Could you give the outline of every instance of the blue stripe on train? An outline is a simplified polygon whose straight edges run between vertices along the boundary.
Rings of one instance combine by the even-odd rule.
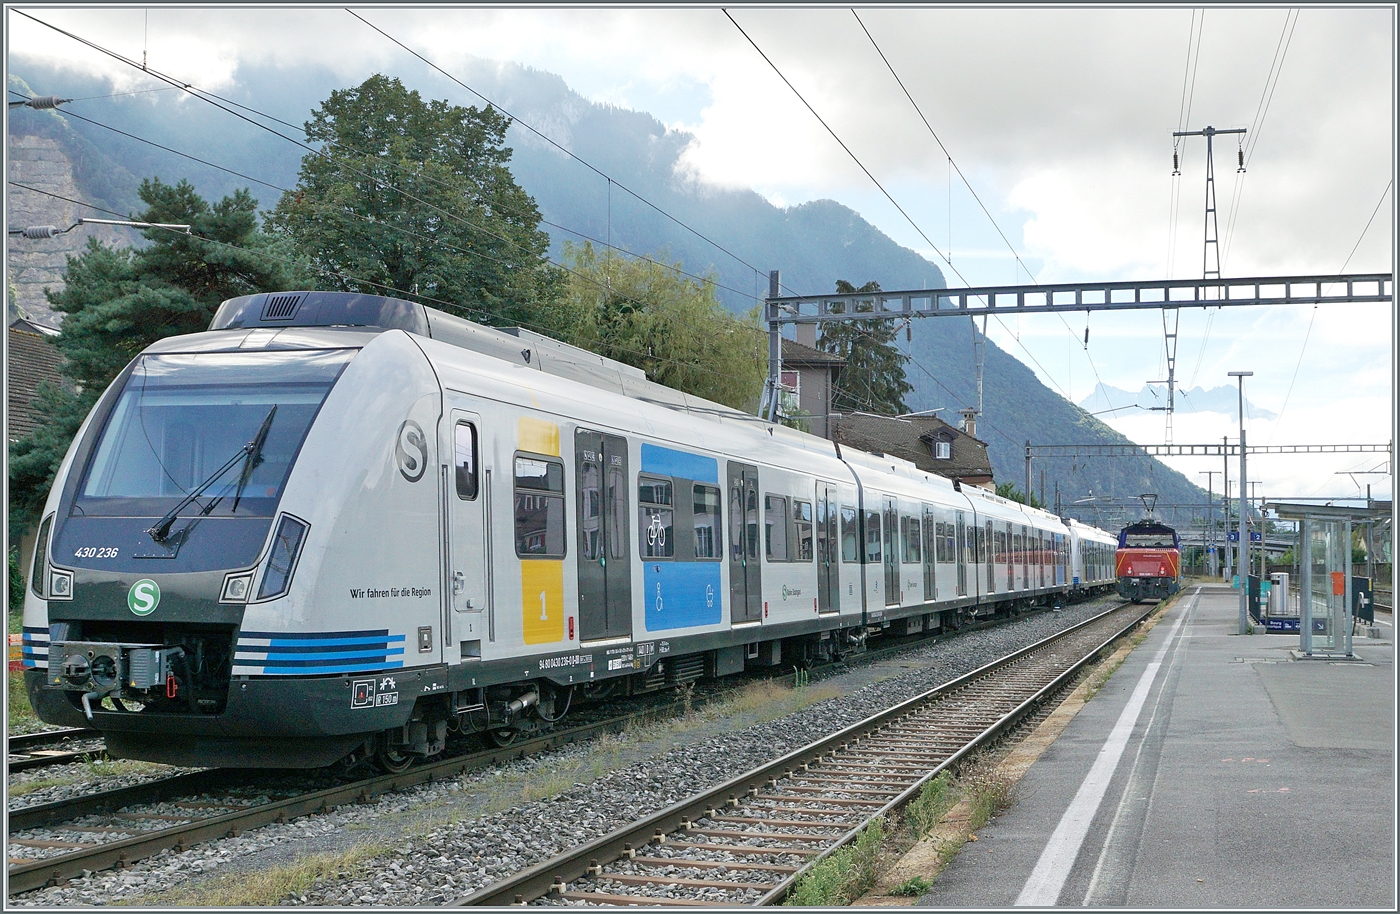
[[[310,674],[365,672],[403,667],[404,642],[407,636],[401,634],[390,634],[388,630],[362,630],[356,631],[279,633],[246,631],[241,633],[234,660],[237,673],[247,671],[272,675]]]
[[[642,471],[686,479],[718,485],[718,465],[716,459],[675,450],[643,442],[641,446]]]
[[[357,651],[345,651],[333,653],[270,653],[262,658],[263,651],[244,647],[239,650],[236,659],[266,662],[270,664],[282,664],[292,661],[301,661],[311,663],[322,663],[366,659],[374,659],[383,660],[390,656],[403,655],[404,648],[387,649],[381,646],[377,648]]]
[[[285,642],[296,639],[313,640],[322,644],[325,640],[348,639],[404,640],[405,635],[390,635],[388,630],[363,630],[357,631],[307,632],[269,632],[247,631],[240,632],[240,638],[257,639],[267,639]]]
[[[406,639],[403,635],[389,637],[310,640],[312,639],[273,639],[267,644],[255,644],[240,637],[239,647],[250,650],[266,650],[275,652],[288,651],[339,652],[351,649],[367,647],[384,647],[388,644],[401,643]]]
[[[313,674],[374,672],[390,669],[399,669],[404,666],[403,661],[378,663],[348,664],[333,666],[314,666],[270,665],[263,668],[262,672],[266,675],[285,675],[315,673]]]

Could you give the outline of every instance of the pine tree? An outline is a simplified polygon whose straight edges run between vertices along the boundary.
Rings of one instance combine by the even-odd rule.
[[[832,394],[832,410],[841,413],[860,411],[884,415],[896,415],[910,412],[903,397],[914,389],[906,379],[904,366],[905,358],[893,343],[899,326],[887,320],[873,319],[826,323],[818,348],[846,360],[835,383]],[[881,291],[878,282],[870,281],[858,289],[845,280],[837,280],[837,294],[877,293]],[[871,303],[857,303],[857,312],[874,311],[873,299]]]
[[[34,404],[42,420],[32,434],[10,444],[10,532],[12,541],[37,520],[58,468],[85,416],[115,377],[144,348],[163,337],[205,331],[222,300],[252,293],[293,288],[303,284],[294,262],[276,241],[259,231],[255,199],[244,189],[210,206],[186,180],[172,186],[152,178],[141,183],[139,194],[147,209],[132,218],[136,221],[191,225],[190,235],[163,229],[142,230],[150,244],[142,249],[109,247],[91,239],[80,255],[68,257],[63,291],[45,293],[54,309],[66,315],[55,343],[65,359],[60,369],[65,385],[40,384]]]

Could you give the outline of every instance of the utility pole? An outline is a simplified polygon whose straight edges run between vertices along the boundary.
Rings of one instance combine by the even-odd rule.
[[[1265,550],[1264,533],[1265,527],[1262,507],[1263,503],[1262,499],[1257,495],[1257,487],[1260,483],[1255,480],[1250,480],[1249,484],[1250,488],[1250,504],[1252,505],[1257,503],[1260,507],[1261,547],[1259,551],[1260,564],[1259,565],[1259,575],[1262,581],[1264,574],[1266,548]]]
[[[1216,129],[1209,125],[1199,131],[1174,131],[1173,174],[1179,176],[1179,145],[1183,137],[1205,136],[1207,144],[1203,268],[1203,279],[1219,279],[1221,274],[1213,154],[1213,138],[1217,135],[1237,135],[1239,143],[1237,173],[1245,172],[1242,143],[1246,128]],[[1169,443],[1172,439],[1172,418],[1174,411],[1175,368],[1179,321],[1179,309],[1163,307],[1163,320],[1168,372],[1167,376],[1168,396],[1166,408],[1166,436]]]
[[[1232,371],[1227,374],[1238,379],[1239,393],[1240,471],[1240,490],[1239,545],[1237,566],[1240,590],[1238,619],[1240,635],[1252,633],[1248,617],[1248,581],[1250,569],[1247,515],[1247,509],[1246,434],[1243,422],[1243,382],[1245,377],[1252,376],[1253,371]]]
[[[769,376],[766,382],[759,414],[772,422],[778,422],[780,393],[781,369],[781,325],[774,314],[770,313],[768,331],[769,353]],[[780,271],[774,270],[769,273],[769,299],[778,298],[781,288]]]
[[[1211,557],[1207,574],[1214,576],[1216,571],[1214,554],[1209,553],[1209,548],[1212,544],[1213,538],[1213,504],[1212,491],[1213,477],[1218,471],[1209,470],[1197,472],[1208,476],[1208,516],[1206,532],[1203,536],[1203,547]]]
[[[982,326],[979,333],[975,317],[969,316],[972,328],[977,395],[977,415],[979,419],[983,412],[983,382],[985,354],[986,330],[988,315],[984,314],[982,318]]]

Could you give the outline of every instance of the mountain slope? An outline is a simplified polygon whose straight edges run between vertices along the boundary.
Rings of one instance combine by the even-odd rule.
[[[511,127],[512,170],[550,222],[638,253],[664,252],[696,274],[715,272],[722,301],[742,313],[766,293],[768,269],[781,269],[784,286],[803,295],[833,290],[839,278],[859,285],[874,279],[887,289],[944,286],[938,266],[900,246],[848,207],[826,199],[780,209],[753,191],[718,188],[694,182],[677,166],[691,136],[670,130],[649,114],[588,102],[554,74],[510,64],[478,60],[462,79],[676,218],[669,218],[519,126]],[[73,111],[281,187],[293,185],[303,149],[173,91],[73,105]],[[997,477],[1024,485],[1024,443],[1124,443],[1128,441],[1040,383],[1031,370],[991,342],[986,346],[985,413],[978,436],[987,441]],[[908,398],[913,409],[946,408],[943,417],[955,422],[957,410],[976,403],[970,322],[961,316],[914,320],[905,349],[912,357],[907,374],[916,391]],[[1038,460],[1031,486],[1040,494],[1040,469],[1046,469],[1046,497],[1053,503],[1056,479],[1063,503],[1111,494],[1121,500],[1152,490],[1166,503],[1199,503],[1206,493],[1156,460]],[[75,119],[68,130],[128,174],[174,180],[186,176],[210,199],[246,186],[268,207],[281,192],[154,149]],[[280,70],[269,67],[240,71],[238,88],[224,94],[298,124],[340,83],[317,69]],[[79,97],[101,95],[107,87],[66,73],[29,68],[19,73],[38,93]],[[439,87],[441,83],[410,67],[396,72],[409,86]],[[555,253],[580,235],[549,226]],[[25,131],[28,111],[12,116],[12,132]],[[447,94],[441,88],[420,89],[427,98]],[[86,187],[95,196],[113,197],[107,188]],[[454,101],[476,102],[454,89]]]

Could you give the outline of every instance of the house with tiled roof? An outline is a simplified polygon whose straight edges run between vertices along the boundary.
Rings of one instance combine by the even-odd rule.
[[[58,369],[64,359],[52,341],[58,334],[57,330],[21,317],[11,321],[8,328],[8,354],[6,370],[7,394],[6,432],[8,441],[18,440],[33,431],[39,420],[31,404],[41,383],[47,381],[57,384],[65,383]]]
[[[994,491],[995,485],[986,443],[968,432],[932,415],[888,417],[856,412],[832,417],[830,438],[838,443],[869,452],[889,454],[911,462],[921,469],[959,482],[964,485],[975,485]]]

